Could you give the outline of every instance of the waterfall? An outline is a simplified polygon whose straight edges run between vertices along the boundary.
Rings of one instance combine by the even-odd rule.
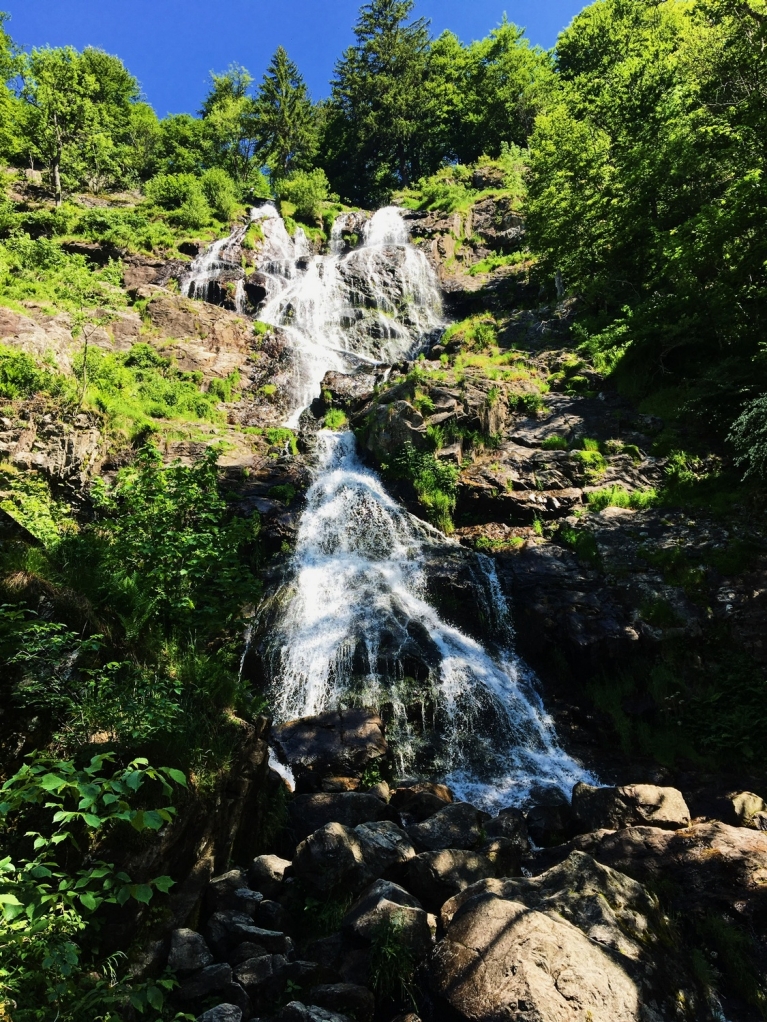
[[[490,559],[478,558],[479,598],[485,600],[499,642],[493,652],[442,619],[425,597],[424,556],[430,546],[446,546],[445,538],[409,515],[388,495],[377,475],[359,462],[352,433],[320,433],[322,454],[300,523],[297,544],[284,597],[285,609],[270,636],[269,651],[274,679],[270,695],[277,719],[286,720],[313,714],[339,704],[383,707],[401,771],[444,777],[461,797],[489,808],[524,803],[538,785],[552,785],[568,793],[576,781],[589,776],[560,747],[530,673],[512,650],[508,610]],[[407,677],[402,666],[416,641],[430,665],[428,677],[420,681]],[[429,705],[428,726],[419,728],[412,713],[411,704]]]
[[[228,237],[216,241],[193,260],[188,271],[180,281],[181,293],[191,298],[210,302],[212,287],[218,288],[219,281],[228,279],[235,284],[233,303],[237,312],[244,313],[245,305],[244,272],[241,265],[241,247],[250,223],[236,225]]]
[[[366,224],[362,245],[343,255],[342,233],[347,216],[337,219],[331,238],[331,252],[327,255],[310,255],[305,233],[299,228],[292,240],[273,206],[265,206],[255,213],[260,218],[265,236],[258,267],[267,279],[268,298],[259,313],[260,320],[283,329],[296,355],[288,426],[296,427],[302,412],[320,393],[322,379],[328,371],[348,372],[361,364],[388,365],[413,354],[443,327],[441,297],[438,283],[426,257],[409,243],[407,228],[397,208],[380,209]]]
[[[276,718],[283,722],[341,705],[376,707],[386,716],[388,733],[401,772],[446,779],[459,796],[489,809],[528,802],[540,787],[556,787],[568,795],[576,780],[596,780],[562,749],[531,673],[514,652],[510,615],[491,559],[462,550],[474,581],[471,599],[481,610],[491,638],[484,645],[442,618],[428,598],[428,562],[462,549],[403,510],[387,493],[379,477],[358,460],[353,434],[322,431],[318,440],[318,461],[284,585],[274,601],[282,609],[268,631],[264,653],[271,677],[270,700]],[[350,223],[360,225],[359,214],[344,214],[333,226],[329,255],[314,255],[303,229],[290,236],[274,205],[265,204],[251,212],[264,232],[257,267],[267,296],[258,317],[283,331],[295,353],[288,425],[297,426],[303,410],[317,397],[327,371],[350,372],[362,365],[386,367],[423,349],[443,327],[439,282],[424,254],[411,244],[400,210],[385,207],[363,223],[361,244],[345,253],[344,234]],[[222,267],[232,266],[245,229],[240,227],[194,262],[184,288],[200,297]]]

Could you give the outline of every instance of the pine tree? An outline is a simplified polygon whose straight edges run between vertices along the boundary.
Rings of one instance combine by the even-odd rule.
[[[422,18],[407,22],[414,8],[414,0],[372,0],[361,8],[355,31],[356,41],[337,64],[333,87],[327,141],[333,151],[331,173],[347,196],[363,202],[385,200],[393,189],[407,185],[425,172],[424,150],[427,144],[428,68],[429,31],[427,21]]]
[[[254,135],[257,140],[256,154],[269,169],[274,180],[282,180],[293,171],[309,167],[318,150],[318,135],[317,122],[306,84],[297,66],[289,57],[285,49],[279,46],[258,89],[253,110],[254,122]]]

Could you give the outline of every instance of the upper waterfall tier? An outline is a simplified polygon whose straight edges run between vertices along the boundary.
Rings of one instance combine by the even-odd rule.
[[[390,364],[417,352],[443,326],[441,296],[436,275],[425,256],[409,243],[408,230],[399,210],[391,207],[380,210],[365,224],[362,245],[342,255],[341,234],[345,218],[339,218],[331,240],[330,255],[310,255],[305,234],[299,227],[292,239],[274,207],[268,204],[253,212],[261,221],[265,239],[259,259],[259,268],[266,279],[267,299],[259,314],[260,319],[285,330],[296,355],[289,425],[296,425],[301,413],[320,392],[321,381],[329,370],[345,372],[361,362]]]

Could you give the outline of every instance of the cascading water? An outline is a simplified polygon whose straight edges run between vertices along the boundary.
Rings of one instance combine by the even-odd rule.
[[[228,237],[216,241],[195,258],[191,264],[188,272],[180,281],[181,293],[197,300],[211,301],[211,287],[218,287],[221,280],[229,278],[234,285],[233,303],[237,312],[243,313],[245,305],[244,273],[240,264],[241,245],[250,224],[238,224]]]
[[[260,217],[266,238],[258,266],[267,279],[268,296],[258,318],[284,330],[296,355],[289,426],[297,426],[301,413],[320,392],[322,379],[328,371],[348,372],[363,363],[388,365],[413,353],[442,326],[441,296],[436,278],[424,255],[409,244],[408,232],[399,210],[392,208],[380,209],[365,225],[362,245],[343,255],[342,233],[345,218],[339,218],[332,233],[330,255],[310,257],[305,234],[299,229],[291,240],[274,207],[264,206],[254,214]]]
[[[490,560],[478,560],[484,575],[480,589],[500,641],[495,655],[442,619],[425,598],[424,555],[430,545],[445,546],[445,538],[405,513],[386,492],[379,478],[357,459],[353,434],[321,432],[322,459],[301,520],[284,612],[269,641],[274,671],[272,698],[277,717],[283,720],[310,715],[340,704],[385,707],[401,770],[442,776],[464,798],[487,807],[526,802],[535,786],[552,785],[568,792],[585,773],[560,747],[529,672],[512,652],[508,612]],[[433,663],[428,679],[419,685],[405,676],[400,667],[413,636],[428,637]],[[430,706],[427,736],[412,718],[408,703],[418,700]]]
[[[277,719],[288,720],[348,704],[380,707],[387,715],[389,733],[402,771],[444,777],[462,797],[488,808],[524,803],[538,786],[555,786],[568,793],[577,779],[595,780],[561,749],[530,672],[514,653],[508,610],[491,560],[472,553],[476,595],[495,641],[485,646],[444,621],[427,598],[427,556],[447,550],[449,540],[405,512],[386,492],[378,476],[359,462],[352,433],[320,432],[318,467],[300,523],[297,545],[279,601],[282,610],[270,633],[267,655],[272,667],[271,699]],[[265,235],[258,262],[267,295],[258,318],[283,330],[296,354],[289,425],[297,426],[300,415],[318,394],[327,371],[350,372],[362,364],[385,365],[415,354],[443,326],[439,283],[425,256],[410,244],[406,225],[398,209],[382,209],[364,224],[361,245],[344,254],[348,214],[335,222],[328,256],[313,255],[301,229],[291,238],[275,208],[268,203],[253,211]],[[193,266],[187,287],[199,295],[242,239],[237,230]]]

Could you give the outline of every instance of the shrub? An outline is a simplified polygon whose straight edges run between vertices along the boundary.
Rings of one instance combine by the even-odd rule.
[[[337,201],[337,197],[330,194],[330,185],[326,174],[320,167],[310,171],[297,171],[278,183],[276,189],[278,198],[294,206],[295,213],[299,218],[318,222],[321,218],[322,204],[327,201]]]
[[[0,344],[0,397],[10,400],[29,397],[38,393],[44,393],[56,396],[66,393],[71,389],[66,377],[47,367],[39,367],[34,358],[22,351]]]
[[[588,506],[591,511],[600,511],[608,507],[629,508],[636,510],[643,510],[653,506],[657,503],[658,497],[657,491],[652,487],[644,490],[628,491],[618,483],[604,489],[593,492],[588,495]]]
[[[746,477],[753,476],[767,477],[767,397],[760,397],[748,405],[733,425],[728,438],[738,453],[737,464],[746,468]]]
[[[202,191],[209,205],[220,218],[225,221],[230,220],[237,210],[239,206],[237,186],[231,177],[222,168],[210,168],[201,178]]]
[[[199,179],[191,174],[160,174],[148,181],[144,187],[145,195],[151,203],[164,209],[171,210],[179,209],[194,196],[199,196],[203,194]]]
[[[325,416],[324,421],[325,428],[333,430],[343,430],[348,424],[348,419],[345,413],[340,409],[329,409]]]

